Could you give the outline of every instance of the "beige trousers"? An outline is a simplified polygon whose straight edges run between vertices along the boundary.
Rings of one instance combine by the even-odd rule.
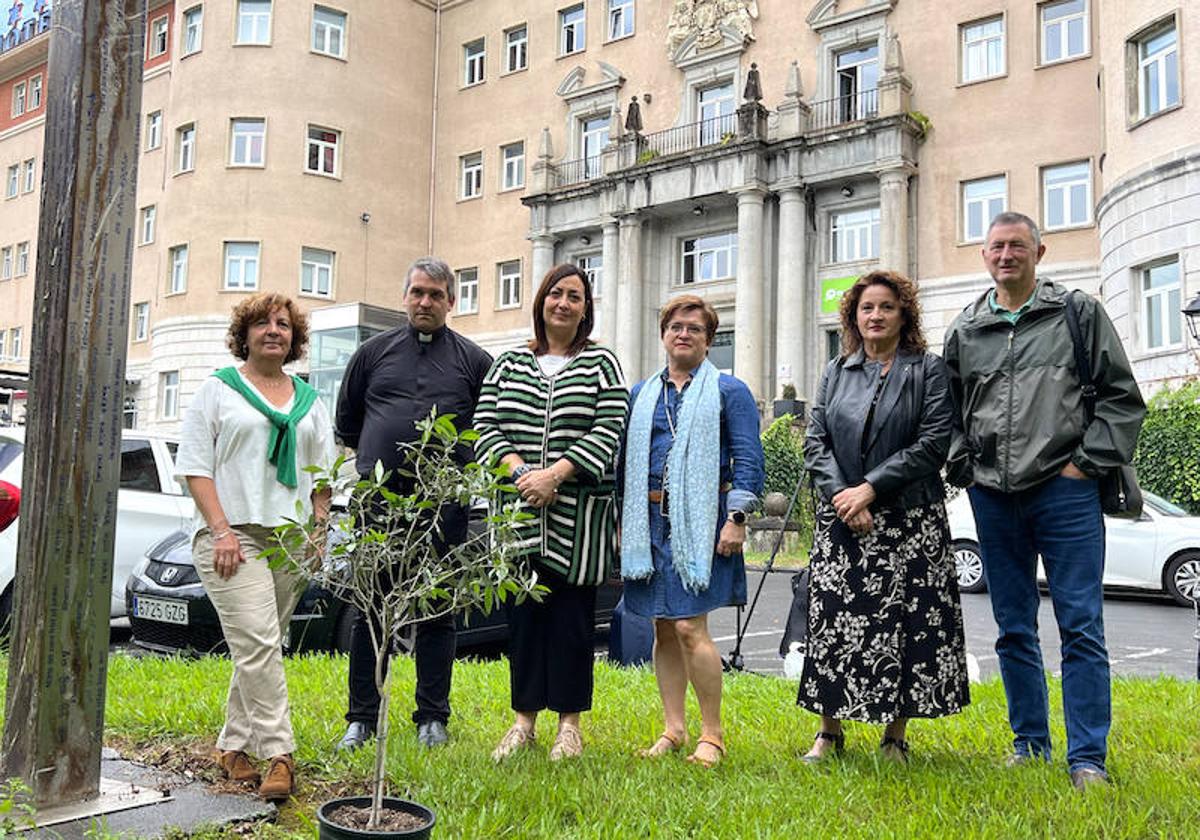
[[[194,565],[218,614],[234,665],[228,693],[225,724],[216,744],[220,750],[241,750],[263,759],[294,752],[295,747],[281,650],[283,637],[302,590],[299,576],[283,570],[272,570],[259,554],[266,549],[271,530],[257,525],[240,525],[233,528],[246,560],[229,579],[222,579],[214,570],[213,543],[209,529],[200,529],[193,542]]]

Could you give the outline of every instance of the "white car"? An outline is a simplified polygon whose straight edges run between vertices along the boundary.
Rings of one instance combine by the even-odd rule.
[[[113,619],[126,616],[125,585],[129,574],[148,548],[173,532],[188,527],[194,513],[194,503],[172,474],[177,440],[148,432],[125,430],[122,435],[121,462],[110,615]],[[11,613],[19,523],[15,517],[6,522],[0,521],[0,625],[6,624]],[[19,489],[22,481],[24,442],[24,428],[0,428],[0,480]]]
[[[1106,553],[1103,583],[1106,587],[1147,590],[1169,593],[1180,605],[1191,606],[1194,599],[1200,599],[1200,518],[1151,493],[1144,491],[1144,512],[1138,520],[1105,517]],[[975,521],[966,492],[959,492],[947,505],[954,557],[956,562],[960,592],[983,592],[986,587]],[[1045,574],[1039,559],[1038,581],[1045,582]]]

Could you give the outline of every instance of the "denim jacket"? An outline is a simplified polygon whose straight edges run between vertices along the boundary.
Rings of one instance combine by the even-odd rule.
[[[911,507],[943,499],[945,494],[940,471],[950,449],[952,409],[945,363],[932,353],[898,353],[884,384],[869,430],[865,426],[880,375],[880,363],[867,360],[861,349],[845,359],[834,359],[825,369],[811,413],[805,440],[805,461],[820,495],[827,500],[843,489],[869,481],[877,496],[872,508],[890,506]]]

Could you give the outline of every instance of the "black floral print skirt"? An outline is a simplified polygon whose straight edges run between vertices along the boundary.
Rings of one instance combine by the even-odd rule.
[[[873,511],[874,529],[860,538],[841,521],[827,502],[818,505],[812,553],[807,651],[799,689],[798,704],[815,713],[843,720],[886,724],[898,718],[934,718],[956,713],[970,702],[962,614],[944,504],[939,502],[907,509],[889,508]]]

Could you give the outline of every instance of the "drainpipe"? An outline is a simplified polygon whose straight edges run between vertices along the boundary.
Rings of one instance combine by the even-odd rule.
[[[430,152],[430,164],[428,202],[428,235],[426,253],[432,255],[434,247],[435,207],[435,192],[437,157],[437,143],[439,91],[441,21],[443,0],[437,0],[435,11],[435,44],[432,95],[432,110]]]

